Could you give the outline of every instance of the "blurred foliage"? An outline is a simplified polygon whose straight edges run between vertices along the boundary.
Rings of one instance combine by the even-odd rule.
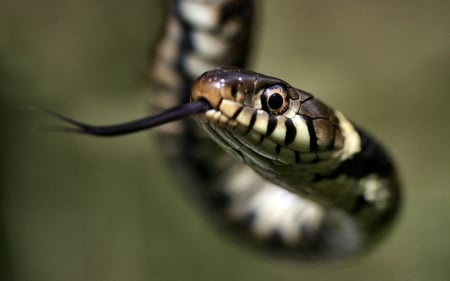
[[[399,165],[404,182],[405,200],[402,216],[391,236],[375,251],[363,259],[330,266],[306,265],[278,260],[252,252],[217,233],[180,191],[159,155],[150,134],[143,133],[115,139],[102,139],[71,135],[47,134],[37,131],[38,127],[56,122],[39,113],[23,110],[23,106],[34,105],[49,108],[82,120],[97,123],[111,123],[135,118],[147,112],[146,100],[150,95],[146,80],[151,46],[156,39],[162,23],[163,5],[160,1],[57,1],[3,0],[0,4],[0,105],[2,164],[1,168],[0,267],[1,280],[291,280],[428,280],[433,281],[450,280],[450,245],[448,237],[450,230],[450,160],[449,138],[450,70],[449,1],[391,1],[262,1],[251,69],[284,78],[300,88],[310,91],[348,115],[380,138],[392,152]]]

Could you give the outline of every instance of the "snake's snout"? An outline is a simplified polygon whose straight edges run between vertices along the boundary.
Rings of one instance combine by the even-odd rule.
[[[223,85],[223,81],[216,76],[208,75],[208,72],[199,77],[194,83],[192,87],[191,96],[191,100],[194,101],[202,99],[206,100],[210,105],[213,108],[217,109],[219,105],[222,98]]]
[[[244,100],[244,93],[251,92],[252,89],[246,89],[247,86],[245,82],[246,79],[250,81],[248,84],[252,87],[254,79],[250,79],[241,71],[231,68],[220,68],[208,71],[201,75],[193,84],[191,95],[191,100],[193,101],[201,99],[208,101],[212,108],[217,109],[223,99],[242,103]]]

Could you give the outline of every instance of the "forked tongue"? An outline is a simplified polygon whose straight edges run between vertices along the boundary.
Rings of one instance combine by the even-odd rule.
[[[54,127],[53,129],[60,131],[78,132],[79,133],[100,136],[115,136],[129,134],[161,125],[178,120],[182,119],[189,116],[204,112],[211,108],[208,102],[202,99],[171,108],[158,114],[131,121],[123,123],[110,125],[99,126],[87,124],[77,121],[57,113],[45,109],[35,108],[34,109],[45,112],[65,122],[75,126],[74,128],[68,127]]]

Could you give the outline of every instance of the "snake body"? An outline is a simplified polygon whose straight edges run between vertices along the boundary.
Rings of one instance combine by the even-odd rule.
[[[291,86],[283,80],[235,68],[216,68],[222,66],[243,67],[248,50],[254,5],[252,1],[170,1],[165,31],[157,48],[152,72],[155,86],[151,101],[156,111],[193,100],[206,100],[212,108],[197,117],[202,132],[191,119],[161,127],[159,134],[160,143],[175,173],[180,176],[183,185],[189,186],[194,195],[221,226],[233,229],[236,235],[261,247],[277,252],[307,259],[350,256],[370,248],[392,224],[398,209],[400,196],[397,175],[391,160],[382,147],[363,131],[355,126],[341,113],[332,109],[308,93]],[[222,148],[217,147],[211,139]]]
[[[283,80],[243,69],[249,48],[253,13],[253,1],[237,0],[171,0],[168,6],[168,14],[165,30],[156,49],[154,62],[151,72],[154,82],[153,94],[150,99],[154,109],[163,113],[126,123],[107,126],[95,126],[82,123],[53,112],[47,112],[77,128],[66,129],[92,135],[111,136],[129,133],[182,119],[178,122],[158,127],[158,139],[173,175],[204,208],[218,226],[259,249],[268,249],[273,252],[310,261],[354,256],[371,248],[392,225],[400,206],[400,189],[396,170],[388,154],[373,138],[352,123],[344,114],[331,108],[307,92],[295,88]],[[196,115],[195,120],[184,117]]]

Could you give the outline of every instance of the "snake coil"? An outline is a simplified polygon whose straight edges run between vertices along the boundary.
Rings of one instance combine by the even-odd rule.
[[[55,113],[49,113],[75,126],[74,130],[87,134],[105,136],[125,134],[179,120],[156,129],[163,154],[182,185],[188,189],[218,225],[259,248],[305,260],[322,260],[352,256],[370,249],[392,225],[400,206],[400,188],[395,168],[388,154],[374,139],[347,119],[344,114],[331,108],[307,92],[295,88],[283,80],[243,69],[249,48],[254,10],[254,3],[250,0],[173,0],[168,3],[168,15],[163,34],[156,48],[151,73],[154,83],[153,93],[150,99],[154,110],[163,113],[122,124],[106,126],[91,126]],[[184,117],[195,115],[195,121]]]

